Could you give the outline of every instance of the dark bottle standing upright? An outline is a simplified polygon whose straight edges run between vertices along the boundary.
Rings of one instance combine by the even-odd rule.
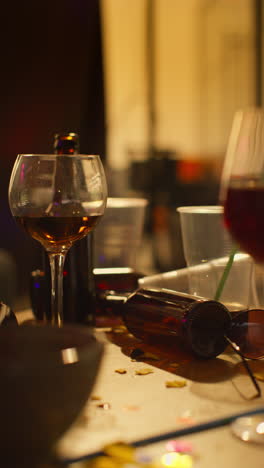
[[[64,267],[63,290],[63,321],[66,323],[78,323],[93,326],[95,322],[95,285],[93,271],[93,236],[91,232],[86,237],[80,240],[76,241],[67,253]],[[38,275],[38,285],[46,290],[49,302],[45,301],[45,305],[46,311],[41,310],[41,304],[37,304],[36,298],[37,294],[36,285],[33,280],[33,295],[35,295],[35,301],[33,297],[35,313],[38,319],[43,319],[44,312],[48,320],[50,316],[50,269],[48,255],[43,250],[43,268],[44,274],[42,278]],[[66,133],[64,134],[56,134],[54,138],[54,152],[57,154],[75,154],[79,153],[79,136],[75,133]]]

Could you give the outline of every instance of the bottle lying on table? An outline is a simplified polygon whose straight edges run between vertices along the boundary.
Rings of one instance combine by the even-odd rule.
[[[224,351],[227,346],[226,335],[230,329],[231,317],[227,308],[219,302],[212,300],[208,300],[183,293],[170,291],[163,289],[139,289],[124,300],[122,307],[122,316],[125,324],[129,331],[136,337],[145,342],[153,344],[163,344],[176,343],[181,347],[189,349],[196,355],[202,358],[211,358],[215,357]]]
[[[197,356],[204,358],[212,358],[223,352],[228,345],[244,359],[262,359],[264,355],[264,309],[256,309],[240,310],[230,313],[226,306],[215,300],[207,300],[200,297],[174,291],[162,289],[140,289],[123,300],[122,313],[123,319],[129,331],[136,337],[145,342],[156,344],[164,344],[175,343],[190,350]]]

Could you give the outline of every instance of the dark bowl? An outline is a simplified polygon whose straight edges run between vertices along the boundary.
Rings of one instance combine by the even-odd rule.
[[[0,467],[2,458],[5,466],[35,466],[50,454],[55,443],[72,424],[79,414],[88,399],[96,379],[103,351],[102,343],[97,342],[88,328],[67,325],[60,328],[49,326],[28,326],[0,327],[0,412],[1,416],[0,431]]]

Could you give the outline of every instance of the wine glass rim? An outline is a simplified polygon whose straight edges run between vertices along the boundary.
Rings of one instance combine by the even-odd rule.
[[[67,154],[45,153],[22,153],[17,155],[19,156],[17,157],[38,157],[48,159],[52,159],[60,157],[76,158],[81,157],[79,158],[83,158],[85,157],[91,159],[97,159],[101,157],[97,154],[85,154],[81,153]]]

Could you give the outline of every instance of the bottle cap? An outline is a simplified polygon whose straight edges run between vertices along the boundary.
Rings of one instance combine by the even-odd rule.
[[[231,324],[231,316],[227,308],[219,302],[212,300],[195,303],[193,305],[186,314],[186,332],[188,345],[197,356],[204,358],[211,358],[215,357],[223,352],[227,346],[227,342],[225,336],[230,328]]]

